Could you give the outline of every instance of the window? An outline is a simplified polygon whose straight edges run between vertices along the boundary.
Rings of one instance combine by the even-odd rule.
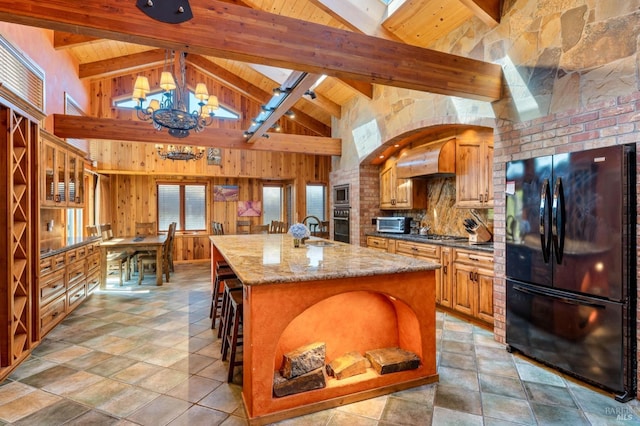
[[[66,209],[66,232],[67,238],[81,239],[83,235],[83,209],[73,209],[69,208],[71,209]]]
[[[185,231],[202,231],[206,230],[206,185],[200,184],[158,184],[158,225],[160,231],[167,231],[171,222],[177,222],[176,230]]]
[[[324,222],[325,219],[326,185],[316,184],[310,184],[306,186],[306,215],[308,216],[312,215],[317,217]]]
[[[283,191],[281,186],[263,186],[263,218],[265,224],[269,224],[272,220],[278,221],[282,221],[282,212],[283,200],[282,193]]]

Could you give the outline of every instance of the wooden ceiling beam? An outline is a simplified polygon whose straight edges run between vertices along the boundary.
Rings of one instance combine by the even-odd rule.
[[[79,79],[103,77],[120,73],[128,72],[145,67],[151,67],[164,64],[166,50],[160,49],[156,49],[147,51],[103,60],[79,65]]]
[[[266,104],[273,94],[265,91],[241,78],[215,63],[200,55],[187,55],[187,62],[226,85],[255,101],[261,104]],[[320,136],[330,136],[332,131],[330,127],[297,109],[291,108],[295,114],[293,121]]]
[[[501,15],[501,6],[502,0],[458,0],[468,8],[481,20],[490,27],[492,28],[496,26],[500,23]]]
[[[360,81],[349,79],[339,79],[344,83],[370,99],[374,98],[373,97],[373,85]]]
[[[151,19],[139,11],[133,2],[111,2],[107,6],[103,0],[73,0],[44,2],[33,0],[22,0],[18,2],[0,2],[0,20],[9,22],[58,30],[146,45],[253,63],[260,63],[313,73],[446,95],[489,101],[500,100],[502,85],[502,70],[499,65],[391,41],[213,0],[192,0],[191,5],[194,18],[183,24],[166,24]]]
[[[177,139],[171,136],[165,131],[156,131],[149,122],[94,117],[53,114],[54,126],[54,134],[61,138],[107,140],[152,143],[156,144],[182,144],[194,146],[215,147],[244,150],[271,151],[327,156],[334,156],[341,155],[341,138],[332,138],[274,133],[270,133],[270,138],[261,138],[253,144],[246,143],[242,130],[215,128],[208,127],[200,133],[191,133],[187,139]]]
[[[53,43],[54,49],[59,50],[63,49],[76,47],[101,41],[102,39],[95,37],[61,31],[54,31],[54,36]]]

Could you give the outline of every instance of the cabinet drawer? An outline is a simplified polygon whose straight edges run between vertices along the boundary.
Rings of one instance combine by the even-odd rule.
[[[92,243],[94,244],[89,244],[86,246],[87,256],[92,255],[90,254],[98,253],[99,251],[99,243]]]
[[[39,289],[39,301],[41,308],[66,291],[65,290],[65,270],[60,270],[40,278]]]
[[[50,256],[46,258],[40,260],[40,274],[42,275],[63,269],[66,265],[66,256],[64,252],[59,254]]]
[[[66,295],[61,295],[46,307],[40,314],[40,325],[41,333],[43,336],[49,331],[60,321],[64,318],[66,303]]]
[[[77,249],[73,249],[66,251],[66,258],[67,264],[70,264],[74,262],[78,259],[78,251],[79,249],[75,248]]]
[[[68,299],[68,310],[69,312],[82,302],[86,297],[87,293],[86,292],[86,282],[83,280],[82,282],[72,288],[71,287],[67,293]]]
[[[68,288],[72,287],[78,283],[79,281],[84,279],[86,275],[85,270],[86,265],[84,261],[76,261],[75,263],[71,264],[67,267],[67,284]]]
[[[87,259],[87,274],[91,273],[95,270],[99,269],[100,265],[100,253],[96,252],[97,253],[90,254]]]
[[[87,246],[81,246],[76,249],[77,255],[76,259],[84,259],[87,255]]]
[[[454,262],[464,263],[493,270],[493,266],[494,258],[492,254],[478,252],[468,251],[456,249],[454,252]]]
[[[396,253],[399,254],[414,256],[423,257],[434,259],[439,262],[440,258],[440,251],[441,247],[437,245],[423,244],[419,243],[415,243],[404,241],[396,241]]]
[[[100,270],[98,269],[94,271],[89,273],[87,279],[87,295],[91,294],[100,284]]]
[[[367,246],[371,248],[375,248],[380,249],[387,250],[388,246],[388,239],[384,238],[377,237],[371,236],[367,236]]]

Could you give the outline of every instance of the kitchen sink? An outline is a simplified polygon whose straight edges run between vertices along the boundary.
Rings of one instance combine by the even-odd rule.
[[[306,245],[315,246],[325,247],[334,246],[335,244],[331,242],[327,241],[319,240],[309,240],[305,242]]]

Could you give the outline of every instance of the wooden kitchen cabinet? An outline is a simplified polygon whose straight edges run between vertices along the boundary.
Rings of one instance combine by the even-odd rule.
[[[396,159],[390,159],[385,164],[380,174],[380,209],[387,210],[406,210],[427,207],[427,195],[426,182],[421,179],[406,179],[397,177]]]
[[[0,83],[0,176],[2,201],[0,236],[0,260],[2,275],[0,282],[0,378],[4,379],[9,373],[14,368],[29,355],[34,344],[34,312],[37,289],[36,285],[39,232],[38,217],[38,201],[37,192],[39,123],[46,115],[24,103]]]
[[[83,155],[73,149],[60,139],[45,131],[41,131],[41,156],[42,160],[41,183],[41,206],[46,207],[80,208],[84,206],[84,164]]]
[[[437,273],[436,277],[436,281],[438,284],[436,287],[436,303],[443,307],[452,308],[453,306],[453,299],[452,260],[452,249],[449,247],[442,247],[441,250],[440,260],[441,268],[439,282]]]
[[[468,316],[493,326],[493,255],[459,249],[453,249],[453,309]]]
[[[474,132],[470,135],[465,135],[456,139],[456,206],[462,208],[492,208],[494,199],[492,178],[493,158],[493,134]]]
[[[65,250],[41,259],[40,263],[39,292],[38,304],[39,316],[39,324],[38,331],[40,340],[71,312],[94,291],[100,286],[100,268],[101,260],[99,248],[99,241],[93,241],[83,245]]]
[[[386,238],[377,237],[373,236],[367,236],[367,247],[383,251],[388,252],[388,244],[389,240]]]

